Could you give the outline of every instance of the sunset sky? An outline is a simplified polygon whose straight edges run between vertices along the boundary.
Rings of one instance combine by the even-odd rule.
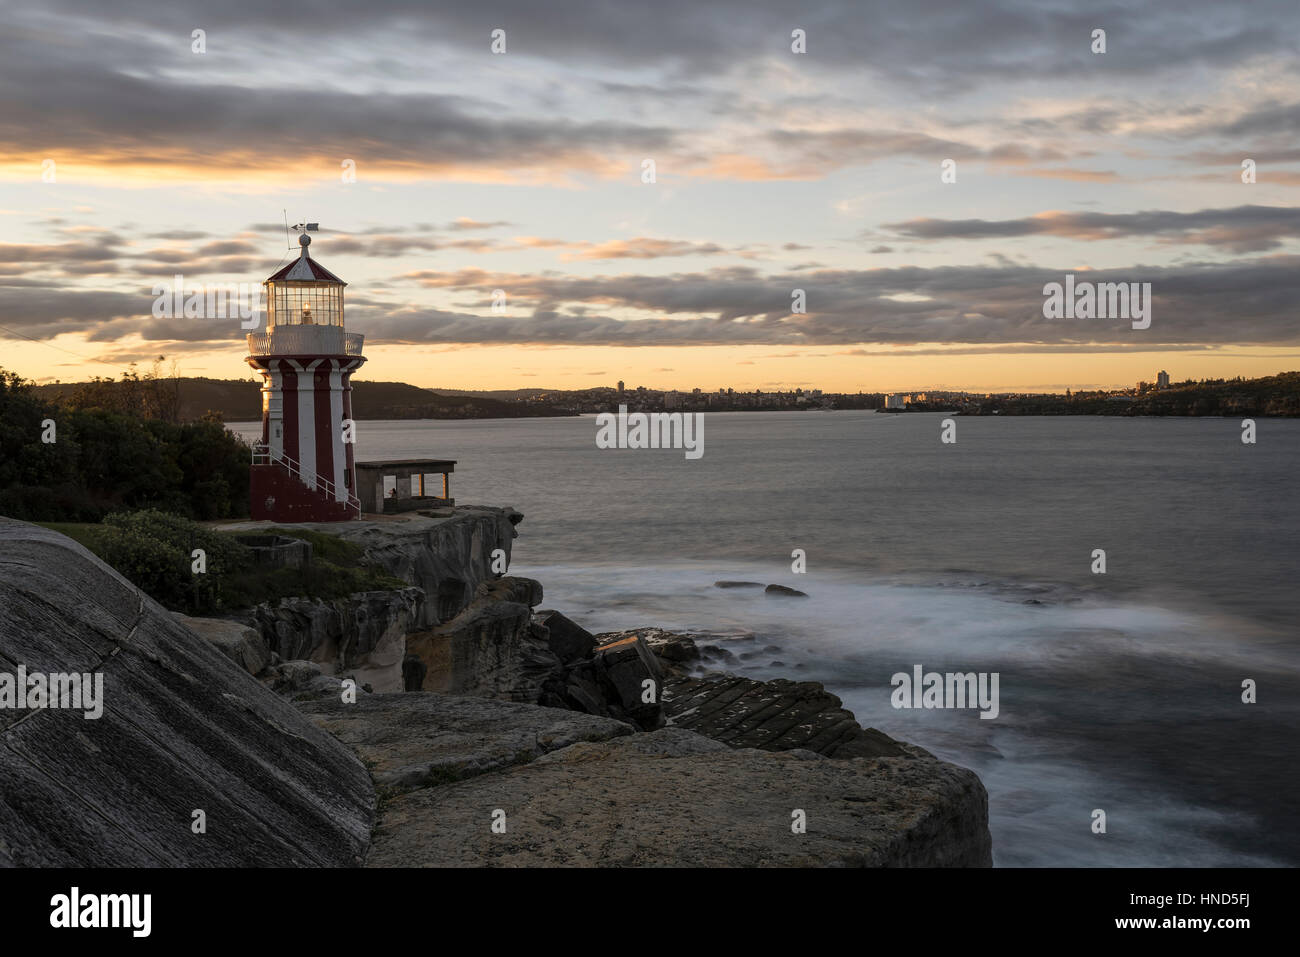
[[[347,329],[367,335],[365,378],[462,389],[629,386],[891,391],[932,388],[1047,391],[1133,384],[1166,368],[1175,380],[1300,370],[1300,4],[1280,3],[856,2],[486,2],[444,11],[418,0],[372,0],[329,9],[304,2],[0,2],[0,366],[39,381],[87,379],[165,354],[185,376],[248,377],[238,320],[153,319],[151,289],[181,273],[190,284],[261,282],[288,256],[283,222],[320,221],[312,255],[349,283]],[[1124,321],[1043,318],[1043,287],[1072,271],[1078,279],[1152,283],[1155,310],[1148,330]],[[806,290],[807,314],[791,314],[794,288]],[[790,51],[794,29],[806,30],[807,53]],[[940,182],[943,160],[956,160],[956,183]],[[1242,183],[1242,160],[1255,160],[1257,183]],[[1091,52],[1095,28],[1106,30],[1106,53]],[[490,51],[496,28],[505,29],[506,53]],[[505,311],[492,312],[492,290],[506,291]],[[655,161],[656,183],[641,181],[645,159]]]

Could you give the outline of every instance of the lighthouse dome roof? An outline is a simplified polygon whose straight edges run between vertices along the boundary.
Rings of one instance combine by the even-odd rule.
[[[284,280],[297,281],[317,281],[337,283],[346,286],[346,282],[342,280],[309,256],[305,244],[300,257],[282,268],[272,275],[265,281],[272,282]]]

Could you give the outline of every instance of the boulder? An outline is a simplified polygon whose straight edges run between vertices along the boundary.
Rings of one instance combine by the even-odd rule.
[[[595,674],[604,691],[611,716],[628,719],[644,730],[651,730],[664,724],[661,703],[664,675],[659,663],[643,639],[637,635],[597,647],[594,657]]]
[[[82,710],[0,711],[0,866],[119,867],[333,867],[359,864],[367,847],[376,796],[364,766],[349,749],[314,726],[288,702],[269,691],[213,644],[201,638],[80,545],[48,529],[0,518],[0,665],[9,671],[21,663],[29,672],[103,675],[102,716],[88,720]],[[204,811],[209,829],[201,836],[191,831],[194,810]]]
[[[548,644],[552,652],[564,663],[569,664],[590,656],[596,645],[596,639],[592,634],[559,612],[552,610],[543,610],[536,613],[535,619],[548,630]]]
[[[359,681],[355,674],[326,675],[319,663],[294,660],[270,665],[260,677],[262,683],[276,693],[293,701],[313,700],[324,698],[342,700],[345,692],[345,679],[353,682],[352,694],[371,693],[375,690],[372,685]]]
[[[661,659],[671,665],[683,665],[701,659],[700,651],[692,637],[682,635],[660,632],[653,635],[648,635],[645,639],[652,652]]]
[[[570,668],[560,693],[566,707],[594,715],[609,716],[609,708],[594,661],[583,661]]]
[[[171,612],[174,618],[201,638],[205,639],[251,675],[258,675],[271,661],[272,654],[258,631],[241,622],[227,619],[192,618],[177,612]]]
[[[543,598],[543,585],[536,580],[514,576],[509,576],[480,584],[475,591],[475,600],[508,601],[527,605],[532,608],[540,604]]]

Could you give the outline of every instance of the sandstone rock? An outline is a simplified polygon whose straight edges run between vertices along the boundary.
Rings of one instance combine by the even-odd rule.
[[[320,528],[364,546],[366,560],[387,570],[391,574],[424,590],[427,597],[413,626],[425,630],[455,617],[471,604],[479,586],[500,576],[492,570],[492,552],[503,549],[508,563],[516,526],[524,516],[512,508],[456,506],[444,515],[408,515],[399,520],[338,523]]]
[[[327,666],[330,671],[356,673],[358,679],[383,691],[399,691],[403,689],[401,664],[405,654],[405,635],[420,619],[425,596],[421,588],[409,587],[401,590],[357,593],[341,599],[284,598],[277,602],[258,605],[246,613],[251,624],[260,634],[266,646],[283,660],[312,660]]]
[[[192,618],[177,612],[171,612],[173,617],[200,637],[210,642],[229,658],[251,675],[257,675],[271,663],[272,654],[258,631],[241,622],[227,619]]]
[[[428,631],[407,635],[406,652],[418,657],[427,669],[422,690],[465,694],[532,703],[538,701],[549,679],[563,673],[562,663],[550,649],[545,628],[533,625],[531,609],[527,604],[498,598],[503,595],[532,594],[534,590],[527,579],[501,579],[453,620]]]
[[[385,801],[367,866],[731,866],[987,866],[991,863],[986,794],[976,775],[909,746],[899,756],[835,761],[801,753],[734,750],[680,729],[665,730],[572,745],[529,762],[440,786],[417,789]],[[488,833],[489,813],[495,808],[506,812],[506,834]],[[806,814],[807,833],[792,833],[792,811]]]
[[[333,701],[305,702],[299,707],[321,728],[355,749],[386,796],[471,777],[531,761],[547,753],[583,741],[601,741],[633,733],[627,725],[610,719],[472,697],[416,693],[399,695],[377,695],[359,699],[354,706]]]
[[[0,711],[0,866],[126,867],[191,866],[344,866],[359,863],[367,846],[374,805],[373,784],[355,755],[308,720],[78,544],[52,530],[0,518],[0,667],[10,671],[21,663],[30,672],[102,673],[105,712],[95,721],[74,710]],[[192,810],[204,809],[210,828],[201,838],[191,832]]]
[[[551,650],[566,665],[590,656],[595,647],[597,641],[592,634],[559,612],[552,610],[538,611],[535,619],[548,629],[548,643]]]
[[[510,576],[483,583],[475,589],[475,600],[487,599],[497,601],[505,601],[523,604],[535,608],[543,599],[543,587],[541,583],[532,579]]]
[[[320,664],[308,661],[289,661],[268,667],[260,677],[262,683],[276,693],[295,702],[325,698],[342,700],[345,688],[344,679],[353,681],[352,694],[373,693],[373,686],[358,680],[355,674],[343,674],[337,675],[325,674]]]
[[[790,587],[776,584],[770,584],[765,589],[765,595],[772,597],[809,597],[806,593]]]
[[[362,546],[366,561],[423,590],[427,598],[419,607],[412,628],[427,629],[453,618],[471,603],[480,584],[500,577],[493,569],[493,553],[500,548],[508,562],[516,526],[524,516],[512,508],[460,506],[423,513],[407,513],[378,520],[327,523],[304,523],[297,527],[330,534]],[[225,531],[266,532],[267,522],[239,522],[221,526]]]

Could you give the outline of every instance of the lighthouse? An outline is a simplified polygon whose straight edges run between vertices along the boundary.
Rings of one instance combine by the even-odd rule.
[[[339,521],[357,518],[360,514],[352,436],[351,375],[364,361],[362,335],[344,331],[344,282],[309,256],[310,232],[317,224],[303,224],[298,258],[265,280],[266,331],[247,335],[247,363],[262,376],[262,437],[254,445],[250,481],[251,517],[285,523]]]

